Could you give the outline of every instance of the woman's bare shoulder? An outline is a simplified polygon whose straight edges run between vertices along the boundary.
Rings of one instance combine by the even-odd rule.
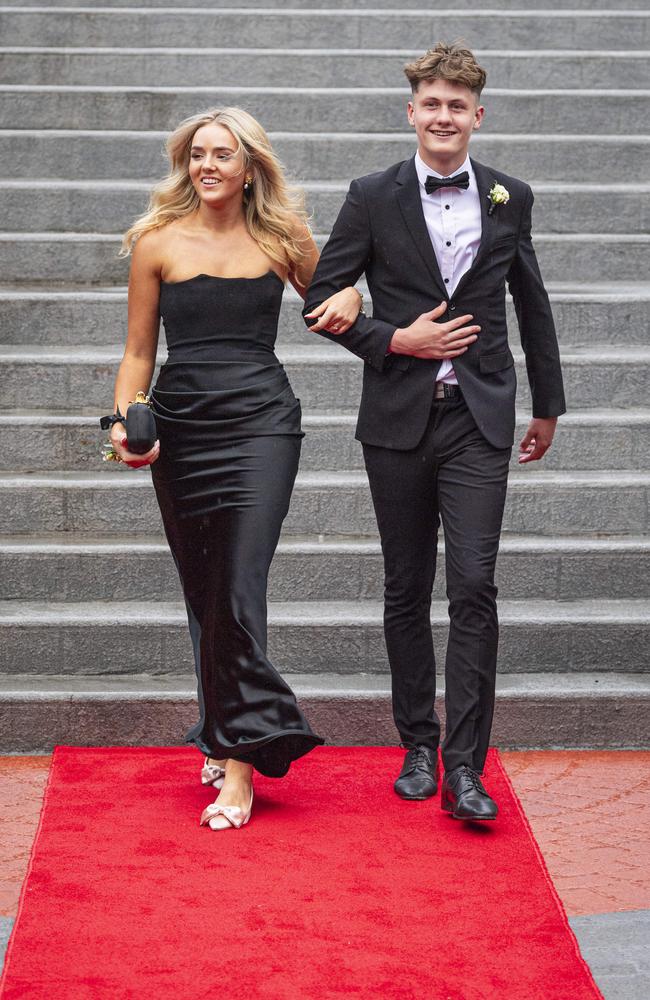
[[[143,261],[155,258],[167,244],[169,238],[167,232],[168,226],[164,226],[149,230],[139,236],[134,246],[133,253],[133,257]]]
[[[168,256],[180,234],[177,224],[179,220],[175,220],[162,226],[149,230],[140,236],[136,242],[133,251],[133,263],[137,266],[160,273]]]

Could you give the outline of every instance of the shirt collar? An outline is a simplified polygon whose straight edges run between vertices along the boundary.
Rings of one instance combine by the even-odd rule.
[[[444,175],[437,172],[428,166],[421,158],[417,150],[414,158],[415,162],[415,166],[421,191],[424,192],[426,177],[433,176],[441,179]],[[469,155],[468,153],[464,162],[453,172],[456,174],[467,170],[470,180],[470,187],[475,186],[475,178]]]

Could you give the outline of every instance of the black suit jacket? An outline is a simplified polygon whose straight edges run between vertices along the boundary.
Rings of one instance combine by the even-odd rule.
[[[386,353],[395,329],[404,327],[445,299],[448,310],[439,322],[470,313],[482,330],[467,352],[453,360],[455,373],[469,409],[485,438],[498,449],[511,446],[514,438],[516,378],[507,333],[505,305],[506,280],[514,300],[532,395],[534,417],[553,417],[566,412],[557,340],[551,311],[531,240],[532,191],[526,183],[472,161],[480,196],[483,232],[476,258],[449,298],[425,224],[414,158],[353,181],[321,257],[306,298],[305,312],[309,312],[326,298],[366,274],[373,305],[373,317],[360,316],[348,332],[339,336],[322,331],[322,335],[346,347],[365,361],[362,394],[356,436],[363,443],[403,450],[415,447],[423,435],[431,410],[435,380],[440,361]],[[488,192],[495,181],[508,189],[511,199],[488,216]]]

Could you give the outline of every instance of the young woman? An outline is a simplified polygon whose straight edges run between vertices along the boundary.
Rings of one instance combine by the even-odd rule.
[[[154,371],[160,316],[165,326],[168,354],[151,395],[159,439],[147,455],[130,453],[122,423],[112,425],[111,438],[116,457],[134,467],[149,463],[165,530],[180,575],[186,603],[198,675],[200,719],[186,737],[206,755],[201,781],[221,789],[216,801],[205,809],[200,821],[214,829],[240,828],[251,817],[253,768],[268,776],[284,776],[292,761],[324,741],[313,733],[290,690],[267,657],[266,579],[297,473],[302,434],[300,405],[274,352],[283,289],[288,280],[304,298],[319,256],[297,199],[291,194],[264,130],[247,112],[234,107],[198,114],[182,122],[167,141],[171,172],[153,191],[149,209],[124,236],[123,253],[132,253],[127,343],[116,381],[115,406],[123,415],[138,390],[147,390]],[[319,327],[342,332],[350,328],[360,310],[361,296],[350,287],[327,300],[316,312]]]

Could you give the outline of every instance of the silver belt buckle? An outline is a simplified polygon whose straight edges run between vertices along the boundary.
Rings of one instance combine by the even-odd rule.
[[[438,380],[435,384],[434,399],[457,399],[460,393],[459,386],[455,383],[446,383]]]

